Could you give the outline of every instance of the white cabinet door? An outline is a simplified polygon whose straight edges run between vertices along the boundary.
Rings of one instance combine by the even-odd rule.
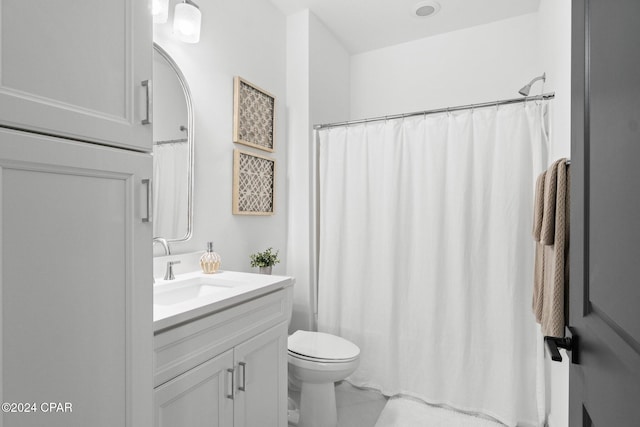
[[[142,86],[142,82],[152,78],[152,33],[149,0],[60,0],[0,0],[0,125],[52,135],[151,152],[151,126],[142,124],[147,114],[147,91],[152,88]]]
[[[286,321],[235,347],[234,352],[237,370],[237,380],[234,414],[234,427],[287,427],[287,326]]]
[[[152,276],[151,225],[140,220],[146,215],[146,187],[141,181],[152,175],[152,160],[150,155],[4,129],[0,129],[0,362],[1,371],[0,402],[35,403],[35,413],[1,413],[0,425],[4,427],[34,426],[63,427],[144,427],[152,424]],[[59,402],[72,410],[51,414],[42,403]]]
[[[233,349],[228,351],[194,368],[155,389],[155,427],[233,427]]]

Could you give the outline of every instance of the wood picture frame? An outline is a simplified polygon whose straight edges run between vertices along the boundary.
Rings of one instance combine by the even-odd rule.
[[[238,76],[234,77],[234,103],[233,126],[233,142],[243,144],[251,147],[270,152],[274,152],[275,130],[275,96]]]
[[[246,151],[235,149],[234,154],[233,181],[233,193],[232,212],[236,215],[273,215],[275,202],[275,178],[276,160],[265,156]]]

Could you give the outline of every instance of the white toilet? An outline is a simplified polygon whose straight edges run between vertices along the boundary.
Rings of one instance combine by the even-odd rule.
[[[288,367],[290,380],[293,384],[300,385],[300,407],[298,427],[337,427],[337,414],[334,383],[344,379],[355,371],[359,363],[360,348],[344,338],[325,333],[305,331],[297,331],[288,338]]]

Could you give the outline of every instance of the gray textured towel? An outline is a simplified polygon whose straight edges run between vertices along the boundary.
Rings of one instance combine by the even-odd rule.
[[[545,183],[546,171],[543,171],[537,179],[535,190],[534,209],[533,232],[533,237],[536,242],[540,242],[544,208],[544,189]]]
[[[543,287],[544,270],[544,245],[540,242],[544,208],[544,194],[546,170],[539,175],[536,182],[534,204],[533,229],[533,236],[535,243],[534,278],[534,284],[532,304],[532,309],[537,322],[541,324],[542,318],[543,297],[544,285]]]
[[[566,159],[560,159],[553,163],[547,171],[545,176],[544,195],[543,217],[540,238],[541,243],[545,245],[553,245],[555,233],[556,209],[558,185],[558,167],[562,164],[563,168],[566,168]]]
[[[560,337],[564,337],[564,325],[565,291],[568,285],[569,210],[569,177],[566,159],[560,159],[551,166],[544,175],[544,183],[543,194],[539,194],[540,183],[537,181],[534,214],[534,239],[539,219],[539,206],[541,199],[544,205],[540,230],[540,241],[536,243],[534,279],[533,311],[537,320],[542,326],[543,335]]]

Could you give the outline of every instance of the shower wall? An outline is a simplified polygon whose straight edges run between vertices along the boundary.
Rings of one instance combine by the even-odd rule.
[[[311,197],[312,158],[311,151],[312,128],[313,124],[348,120],[350,83],[349,79],[350,55],[341,43],[319,19],[307,9],[287,17],[287,93],[289,160],[287,173],[289,186],[289,214],[287,256],[288,268],[287,273],[295,277],[293,313],[289,331],[314,329],[312,279],[314,274],[310,239],[312,226],[310,213],[313,208]]]
[[[556,97],[553,104],[553,111],[551,129],[553,142],[550,151],[550,158],[570,157],[571,119],[571,1],[541,0],[539,12],[539,26],[541,62],[548,75],[547,86],[556,92]],[[568,426],[568,399],[569,389],[568,385],[569,367],[568,358],[564,357],[562,363],[552,362],[549,357],[545,357],[545,368],[547,379],[547,388],[546,392],[549,415],[548,421],[550,427],[563,427]]]
[[[458,105],[519,97],[517,90],[534,77],[542,74],[538,41],[538,12],[488,24],[426,38],[352,56],[351,67],[351,118],[355,119]],[[537,94],[541,87],[536,85],[532,90],[532,94]]]

